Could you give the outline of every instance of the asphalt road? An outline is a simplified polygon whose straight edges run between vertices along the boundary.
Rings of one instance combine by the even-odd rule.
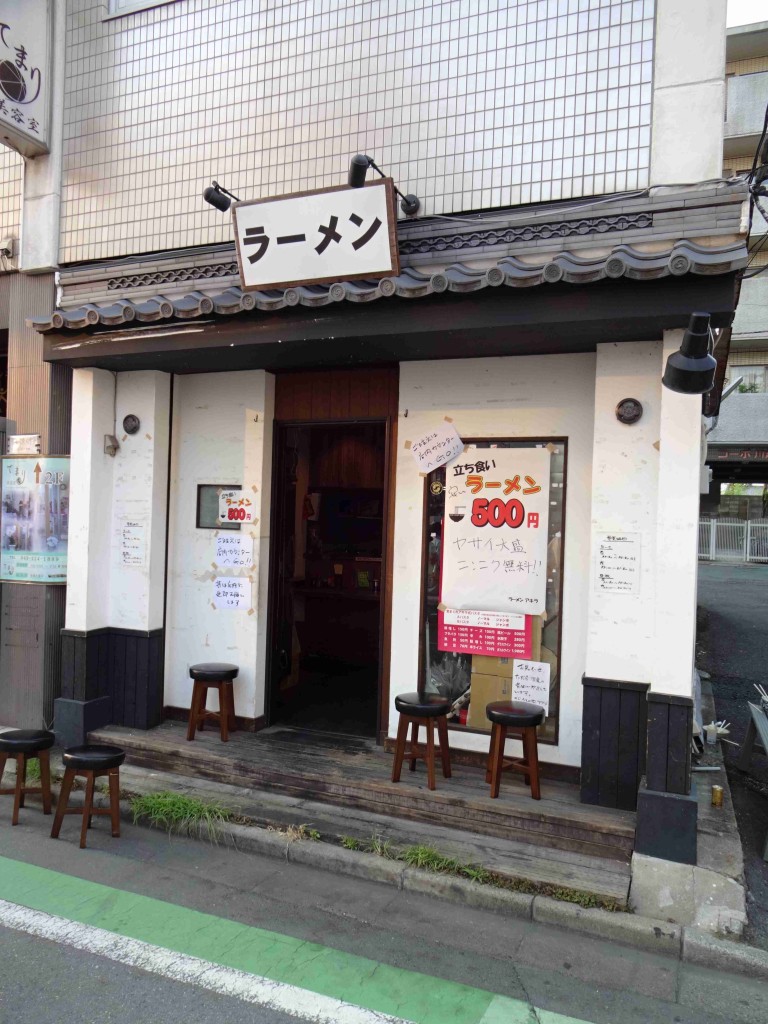
[[[759,702],[753,683],[760,683],[768,690],[768,565],[740,565],[699,563],[698,665],[711,674],[718,718],[731,722],[730,739],[741,744],[749,721],[748,701]],[[768,950],[768,864],[761,858],[768,831],[768,758],[755,754],[749,772],[741,772],[736,766],[739,750],[725,743],[723,750],[744,852],[745,870],[749,893],[748,904],[749,926],[745,937],[753,944]]]
[[[708,970],[547,926],[492,914],[297,865],[129,827],[118,841],[109,838],[102,819],[89,835],[89,849],[78,850],[76,824],[70,820],[58,842],[47,839],[48,822],[34,806],[25,810],[19,827],[9,828],[10,806],[0,801],[0,859],[0,898],[60,915],[69,897],[73,920],[81,912],[77,889],[104,885],[92,912],[96,923],[113,918],[122,929],[148,896],[153,941],[178,949],[188,942],[204,954],[209,933],[211,950],[226,930],[238,926],[229,947],[234,955],[255,929],[278,933],[275,941],[305,952],[287,972],[297,986],[311,963],[329,952],[342,978],[344,965],[368,958],[367,974],[400,979],[421,973],[411,987],[450,1001],[453,982],[465,986],[468,1000],[480,990],[520,1001],[525,1016],[507,1013],[482,1016],[483,1024],[567,1024],[571,1020],[616,1024],[763,1024],[768,1018],[768,984]],[[0,931],[0,1023],[26,1024],[70,1020],[116,1024],[150,1024],[180,1020],[284,1023],[284,1015],[106,960],[95,954],[14,931]],[[205,926],[182,927],[179,921],[194,910],[206,913]],[[358,980],[351,972],[338,996],[352,1002]],[[8,884],[9,877],[22,878],[44,876],[46,885]],[[459,1020],[448,1010],[432,1020]]]

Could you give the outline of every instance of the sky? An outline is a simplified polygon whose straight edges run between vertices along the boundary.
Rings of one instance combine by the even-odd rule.
[[[763,21],[768,21],[768,0],[728,0],[727,17],[727,27],[731,27]]]

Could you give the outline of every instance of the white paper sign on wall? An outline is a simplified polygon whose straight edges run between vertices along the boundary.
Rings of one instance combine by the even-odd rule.
[[[219,568],[247,568],[253,566],[253,538],[246,534],[236,532],[223,534],[216,537],[216,547],[214,561]]]
[[[596,540],[595,591],[599,593],[622,593],[632,595],[639,593],[640,585],[640,559],[641,537],[640,533],[598,533]]]
[[[0,0],[0,141],[25,156],[34,156],[48,152],[50,79],[52,63],[51,9],[49,0]]]
[[[439,467],[448,463],[464,451],[464,444],[453,423],[445,422],[420,436],[410,443],[410,450],[420,472],[427,474]]]
[[[442,604],[453,609],[510,612],[535,615],[545,612],[549,504],[550,452],[544,448],[473,448],[446,469],[444,535],[441,593]]]
[[[219,521],[230,523],[236,522],[243,523],[250,523],[254,521],[253,510],[253,502],[246,492],[242,490],[223,490],[219,495]]]
[[[512,695],[513,700],[534,704],[544,708],[546,715],[548,713],[550,686],[550,665],[545,662],[539,662],[515,659],[513,669]]]
[[[147,541],[148,523],[146,518],[131,518],[125,517],[120,520],[119,527],[119,559],[122,566],[128,568],[142,568],[146,566],[147,556]]]
[[[252,584],[250,579],[242,577],[215,577],[214,582],[214,588],[213,603],[216,608],[233,610],[238,609],[250,609]]]
[[[274,198],[236,203],[232,206],[242,288],[247,291],[375,277],[393,276],[399,273],[399,259],[396,235],[396,219],[392,179],[367,182],[363,188],[339,187]]]

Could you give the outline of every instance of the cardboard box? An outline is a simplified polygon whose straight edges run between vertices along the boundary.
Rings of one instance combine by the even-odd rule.
[[[491,702],[511,699],[512,683],[511,676],[507,678],[499,676],[473,673],[471,679],[470,701],[467,722],[468,727],[490,732],[491,724],[486,716],[486,705]],[[500,659],[491,659],[497,661]]]
[[[472,661],[471,672],[473,677],[477,674],[489,676],[495,676],[510,679],[512,678],[514,661],[512,658],[502,658],[494,656],[472,655]]]

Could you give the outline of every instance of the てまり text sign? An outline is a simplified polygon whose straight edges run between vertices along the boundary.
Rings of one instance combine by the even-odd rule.
[[[340,187],[269,199],[234,203],[233,214],[241,281],[244,291],[397,275],[399,271],[394,195],[391,178],[368,183],[362,188]]]

